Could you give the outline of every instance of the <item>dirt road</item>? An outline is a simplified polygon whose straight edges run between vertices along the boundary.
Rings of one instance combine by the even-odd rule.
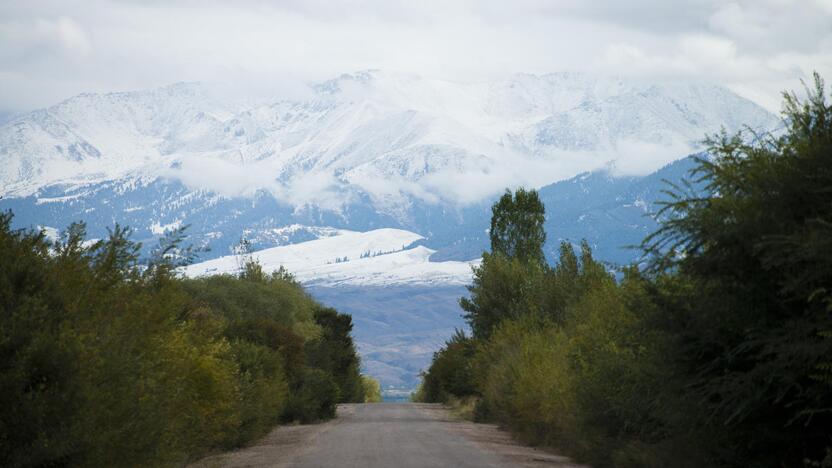
[[[453,419],[440,405],[404,403],[400,404],[360,404],[339,406],[338,419],[318,425],[280,427],[252,446],[241,450],[204,459],[191,466],[200,468],[217,467],[326,467],[384,468],[447,467],[474,468],[497,467],[579,467],[566,458],[515,444],[507,434],[490,425],[477,424]]]

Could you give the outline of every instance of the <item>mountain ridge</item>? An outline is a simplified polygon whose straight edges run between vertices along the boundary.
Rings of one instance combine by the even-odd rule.
[[[633,170],[627,159],[646,152],[681,155],[690,153],[695,142],[724,123],[730,131],[742,123],[761,128],[774,122],[773,116],[751,102],[713,85],[671,84],[644,85],[613,78],[605,79],[574,73],[541,75],[519,74],[500,82],[463,84],[380,71],[365,71],[341,76],[313,87],[313,94],[305,100],[280,100],[254,105],[220,99],[203,83],[180,83],[151,90],[102,94],[86,93],[20,117],[0,127],[0,156],[9,163],[0,173],[4,196],[24,196],[58,183],[76,186],[131,177],[178,179],[192,189],[206,189],[226,195],[251,197],[261,189],[292,206],[315,205],[335,212],[357,192],[368,194],[378,210],[400,217],[411,198],[450,204],[475,202],[515,184],[542,186],[617,159],[625,170]]]

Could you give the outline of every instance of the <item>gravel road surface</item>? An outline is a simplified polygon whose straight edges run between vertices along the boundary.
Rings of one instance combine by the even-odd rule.
[[[281,426],[253,445],[237,451],[206,458],[194,464],[193,468],[234,467],[280,467],[307,468],[316,467],[377,468],[400,467],[404,468],[433,467],[485,468],[492,467],[580,467],[566,458],[536,449],[518,445],[504,432],[491,425],[473,423],[452,418],[440,405],[411,403],[395,404],[368,404],[340,405],[337,419],[323,424],[300,426]]]

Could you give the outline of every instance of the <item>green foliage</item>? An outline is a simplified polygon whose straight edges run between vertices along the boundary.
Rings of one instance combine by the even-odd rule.
[[[487,338],[466,338],[460,333],[435,355],[417,396],[422,401],[452,402],[472,395],[479,397],[474,417],[493,420],[505,425],[526,442],[554,446],[598,466],[702,466],[700,454],[684,452],[687,440],[667,436],[675,427],[675,416],[688,408],[681,405],[668,415],[662,402],[674,396],[675,382],[665,357],[672,340],[655,326],[659,313],[651,295],[652,285],[634,270],[628,270],[619,284],[592,257],[589,247],[583,242],[580,258],[569,243],[561,245],[561,261],[554,268],[544,270],[535,290],[525,290],[537,304],[523,313],[500,321]],[[685,453],[684,463],[668,455]]]
[[[230,343],[233,358],[238,370],[239,397],[236,403],[236,410],[239,424],[235,431],[228,434],[222,445],[227,446],[235,446],[263,435],[277,423],[288,405],[289,393],[289,386],[281,354],[275,349],[242,339],[236,339]]]
[[[362,375],[361,379],[364,397],[364,403],[378,403],[382,402],[382,398],[381,387],[379,381],[367,375]]]
[[[335,379],[339,389],[340,402],[363,402],[365,397],[360,372],[360,364],[351,335],[353,325],[351,316],[339,313],[335,309],[324,307],[316,307],[314,313],[315,321],[322,329],[321,336],[307,344],[307,365],[324,370]]]
[[[509,258],[499,253],[494,254],[484,253],[482,263],[474,269],[473,283],[468,288],[471,298],[462,298],[459,303],[465,312],[464,316],[472,328],[474,337],[481,339],[487,338],[495,327],[503,320],[517,318],[538,312],[541,306],[541,297],[545,275],[544,267],[536,263],[524,262],[516,258]]]
[[[54,461],[71,462],[76,455],[73,440],[78,428],[77,420],[81,409],[73,404],[82,392],[77,377],[77,345],[62,328],[63,314],[61,292],[50,263],[49,245],[43,234],[10,230],[11,213],[1,213],[0,218],[0,363],[0,463],[9,466],[37,465]]]
[[[677,192],[663,210],[670,217],[661,230],[647,241],[648,248],[657,255],[654,270],[672,272],[691,285],[689,290],[669,292],[664,300],[684,306],[669,310],[677,319],[668,329],[685,344],[673,355],[676,365],[685,372],[690,398],[701,401],[699,416],[691,421],[692,429],[707,432],[720,431],[718,445],[711,448],[718,463],[735,466],[798,465],[805,459],[822,459],[830,445],[832,394],[826,384],[814,377],[830,361],[832,342],[823,333],[831,329],[832,272],[832,107],[826,100],[823,81],[817,76],[805,102],[787,93],[784,106],[787,131],[779,137],[763,135],[747,143],[737,136],[720,135],[710,140],[712,160],[701,159],[696,174],[710,195],[693,197]]]
[[[785,96],[786,131],[783,135],[718,136],[709,140],[711,157],[700,159],[692,181],[674,186],[660,215],[661,229],[646,239],[643,247],[653,258],[646,273],[630,267],[617,282],[594,260],[585,242],[577,256],[569,243],[561,244],[559,264],[535,270],[500,253],[486,254],[482,265],[476,272],[470,300],[462,300],[474,332],[471,355],[452,351],[451,342],[436,354],[422,385],[422,396],[443,388],[453,398],[459,384],[456,369],[471,369],[472,393],[479,396],[478,412],[511,428],[526,441],[555,446],[596,466],[724,466],[729,467],[832,466],[832,338],[832,108],[826,98],[822,81],[817,76],[805,102],[790,94]],[[499,240],[512,237],[501,231]]]
[[[307,368],[296,388],[292,393],[289,402],[288,407],[284,413],[284,419],[288,421],[299,421],[303,424],[331,418],[335,416],[337,404],[340,398],[340,392],[337,383],[333,377],[321,369],[313,368]]]
[[[483,253],[481,264],[474,269],[474,282],[468,289],[471,298],[460,298],[460,305],[465,312],[464,316],[477,339],[487,338],[502,320],[516,318],[538,311],[541,301],[537,294],[542,291],[541,284],[544,280],[546,265],[543,255],[543,245],[546,240],[546,234],[543,229],[545,218],[544,207],[535,190],[527,191],[521,188],[513,194],[508,190],[491,208],[491,253]]]
[[[545,263],[543,251],[546,236],[543,226],[545,220],[543,204],[540,200],[536,191],[520,188],[513,195],[509,190],[493,205],[490,230],[491,252],[524,262],[530,262],[540,264]]]
[[[559,348],[563,346],[559,331],[552,327],[544,327],[537,321],[527,318],[520,320],[503,322],[488,342],[484,344],[476,358],[479,386],[482,396],[480,413],[508,425],[527,442],[540,443],[546,436],[542,426],[547,426],[547,430],[564,425],[563,420],[572,417],[570,382],[564,376],[568,375],[568,362]]]
[[[138,264],[138,245],[129,240],[129,230],[116,225],[106,239],[86,248],[84,224],[74,224],[65,231],[60,242],[50,246],[41,232],[11,230],[11,213],[0,215],[0,464],[4,466],[178,466],[206,450],[239,445],[262,435],[291,410],[296,420],[311,421],[333,416],[339,393],[337,380],[347,375],[338,368],[316,369],[308,367],[305,346],[331,334],[339,344],[328,355],[333,362],[358,363],[350,336],[350,318],[331,311],[342,326],[333,332],[329,324],[315,319],[320,308],[285,271],[274,275],[243,274],[244,278],[224,277],[185,281],[176,276],[176,267],[188,259],[190,250],[178,247],[184,235],[178,230],[165,237],[147,265]],[[356,369],[356,379],[361,400],[364,395]]]
[[[181,316],[187,299],[173,282],[151,283],[137,266],[137,246],[128,240],[129,230],[116,226],[107,239],[87,248],[83,248],[84,225],[73,225],[52,252],[40,233],[9,230],[11,215],[4,215],[0,228],[0,255],[12,257],[2,263],[3,319],[2,359],[4,412],[0,415],[0,460],[9,467],[54,464],[113,466],[148,463],[166,464],[185,459],[190,452],[210,446],[236,423],[231,404],[237,398],[233,368],[228,361],[228,346],[214,335],[197,333],[193,322]]]
[[[160,238],[158,246],[152,250],[150,258],[148,262],[146,274],[156,282],[161,282],[174,276],[174,272],[176,268],[188,265],[193,262],[196,258],[198,250],[189,245],[183,247],[183,243],[187,237],[186,232],[190,225],[183,225],[176,228],[166,231],[164,235]]]
[[[314,302],[302,288],[295,284],[279,279],[275,279],[265,275],[255,278],[244,276],[240,279],[227,275],[220,275],[184,282],[184,286],[190,295],[202,304],[221,313],[223,317],[233,325],[249,320],[261,319],[285,326],[305,339],[313,339],[321,332],[314,320]]]
[[[476,339],[485,339],[502,320],[519,318],[544,313],[556,319],[562,314],[569,295],[574,296],[579,290],[575,284],[579,276],[579,262],[571,244],[563,241],[560,248],[560,263],[553,273],[545,263],[542,251],[545,235],[543,230],[544,210],[536,192],[519,189],[513,196],[509,191],[492,207],[491,236],[492,252],[483,254],[482,263],[474,269],[473,283],[468,288],[471,297],[461,299],[460,304]],[[582,260],[588,265],[594,265],[588,245],[582,243]]]
[[[474,376],[471,361],[474,355],[474,346],[473,339],[467,336],[461,331],[457,330],[454,336],[446,342],[445,347],[435,353],[430,369],[424,376],[421,387],[415,399],[424,402],[447,402],[450,397],[461,397],[475,394],[476,390],[473,383]]]

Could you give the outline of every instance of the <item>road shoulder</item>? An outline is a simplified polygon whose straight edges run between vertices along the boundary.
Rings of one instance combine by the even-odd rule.
[[[233,451],[208,456],[188,465],[188,468],[272,467],[286,465],[299,458],[316,445],[316,439],[350,416],[355,409],[348,405],[340,405],[338,411],[338,417],[328,421],[316,424],[294,425],[283,425],[275,427],[270,433],[248,446],[237,449]]]
[[[425,405],[422,410],[431,414],[431,416],[446,423],[449,431],[466,439],[478,446],[484,451],[494,455],[511,465],[533,468],[539,467],[580,468],[590,468],[586,465],[579,464],[566,457],[545,449],[523,445],[518,442],[507,431],[500,429],[496,424],[475,423],[452,415],[449,408],[439,405]]]

